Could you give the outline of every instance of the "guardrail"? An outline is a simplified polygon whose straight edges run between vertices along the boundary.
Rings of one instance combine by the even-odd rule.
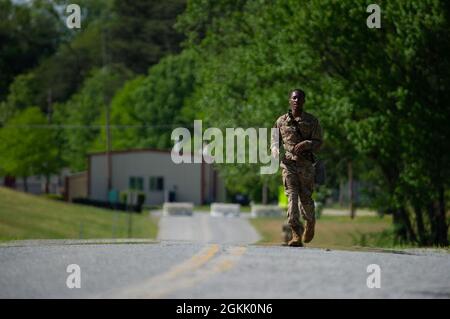
[[[252,205],[251,208],[251,217],[255,218],[260,217],[281,217],[285,215],[285,210],[280,207],[276,205]]]
[[[240,204],[236,204],[216,203],[212,203],[210,209],[210,214],[211,216],[220,217],[239,217],[240,213]]]
[[[193,207],[194,207],[193,203],[185,202],[176,202],[178,203],[171,202],[167,202],[163,204],[163,215],[166,216],[174,216],[172,215],[179,216],[192,216],[193,214]]]

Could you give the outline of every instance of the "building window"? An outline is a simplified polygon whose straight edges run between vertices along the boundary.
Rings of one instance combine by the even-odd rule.
[[[163,191],[164,189],[164,178],[162,177],[150,177],[149,184],[149,189],[152,191]]]
[[[143,178],[141,177],[130,177],[129,180],[129,189],[134,190],[142,191],[143,189]]]

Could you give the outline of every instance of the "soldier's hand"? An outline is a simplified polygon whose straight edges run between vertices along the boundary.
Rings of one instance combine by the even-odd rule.
[[[276,158],[277,157],[279,156],[279,149],[277,147],[273,147],[271,150],[272,152],[272,156]]]
[[[299,143],[294,146],[294,152],[296,155],[300,155],[302,152],[308,150],[310,146],[310,141],[309,141],[306,140]]]

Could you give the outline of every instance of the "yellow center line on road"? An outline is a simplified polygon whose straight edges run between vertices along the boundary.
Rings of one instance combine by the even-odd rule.
[[[224,258],[224,260],[220,262],[216,265],[215,271],[218,272],[222,272],[226,271],[230,269],[235,265],[238,260],[238,258],[244,254],[247,248],[243,247],[234,247],[230,249],[230,256],[235,257],[237,258],[231,258],[233,259],[228,258]]]
[[[171,286],[172,282],[176,282],[176,278],[186,272],[193,271],[206,263],[216,255],[220,248],[218,244],[212,244],[200,251],[189,259],[161,274],[150,278],[139,284],[129,287],[111,292],[106,295],[107,298],[141,298],[146,295],[150,291],[164,290],[167,285]]]
[[[160,290],[154,290],[146,294],[144,298],[163,298],[172,293],[179,290],[189,288],[204,281],[213,275],[228,271],[235,266],[241,256],[246,252],[247,248],[245,247],[232,247],[225,252],[222,256],[219,256],[215,262],[206,264],[205,267],[198,269],[194,269],[190,272],[186,273],[179,277],[174,281],[164,286],[164,289]]]
[[[200,267],[212,258],[218,253],[219,249],[219,245],[214,244],[209,247],[203,250],[197,254],[193,256],[188,260],[179,265],[174,267],[165,273],[160,276],[167,279],[171,279],[183,273]]]

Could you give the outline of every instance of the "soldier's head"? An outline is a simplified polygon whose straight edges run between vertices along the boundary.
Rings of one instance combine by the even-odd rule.
[[[300,89],[295,89],[290,92],[289,97],[289,102],[291,109],[293,113],[297,113],[302,111],[306,96],[304,91]]]

